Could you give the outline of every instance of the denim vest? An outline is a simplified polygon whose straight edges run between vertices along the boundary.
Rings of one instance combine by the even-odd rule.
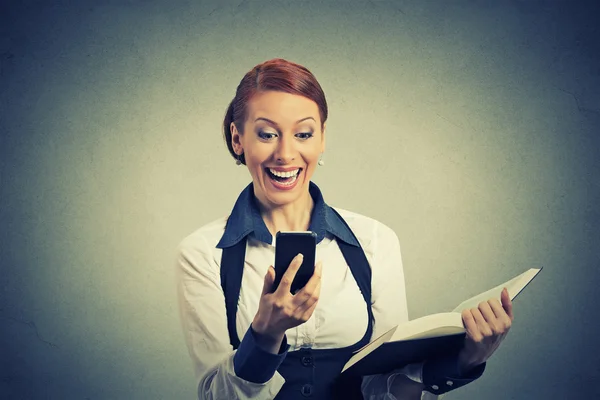
[[[341,377],[340,373],[343,367],[355,351],[369,343],[373,330],[373,315],[371,305],[371,269],[364,252],[362,248],[350,245],[340,240],[336,240],[340,249],[360,289],[366,304],[368,312],[368,324],[364,336],[357,343],[343,348],[321,349],[304,348],[289,352],[277,371],[285,378],[285,383],[275,398],[288,400],[303,399],[307,398],[320,400],[343,399],[348,400],[363,399],[361,388],[362,377]],[[224,248],[221,264],[221,283],[224,290],[230,341],[234,349],[238,348],[240,343],[236,328],[236,316],[244,263],[245,258],[246,238],[231,247]],[[348,226],[341,216],[336,212],[341,220]]]

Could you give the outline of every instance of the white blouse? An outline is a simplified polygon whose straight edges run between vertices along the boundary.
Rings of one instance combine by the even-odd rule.
[[[268,381],[262,384],[246,381],[236,376],[233,366],[234,351],[230,343],[224,297],[220,279],[220,265],[222,249],[215,247],[224,233],[227,215],[205,225],[184,238],[177,248],[176,279],[180,316],[186,344],[194,366],[199,399],[273,399],[286,381],[278,372]],[[305,323],[285,332],[291,352],[307,346],[316,349],[346,347],[362,339],[368,323],[367,308],[358,286],[333,236],[327,235],[316,247],[316,261],[323,261],[320,299],[310,319]],[[408,314],[404,275],[399,242],[393,230],[377,220],[352,212],[334,207],[348,224],[361,244],[372,270],[372,306],[374,321],[372,341],[398,324],[408,321]],[[267,268],[274,263],[275,243],[267,244],[257,240],[250,235],[247,244],[244,271],[236,320],[238,336],[241,341],[257,312]],[[395,399],[388,391],[388,379],[402,373],[414,381],[421,382],[422,363],[408,366],[391,374],[364,377],[362,387],[364,398],[370,400]],[[436,395],[423,391],[421,400],[441,399],[443,395]]]

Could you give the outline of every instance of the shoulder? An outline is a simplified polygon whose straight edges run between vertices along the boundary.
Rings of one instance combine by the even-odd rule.
[[[216,247],[224,232],[227,220],[229,216],[227,215],[214,220],[198,228],[183,238],[178,244],[177,249],[180,253],[186,251],[193,250],[203,252],[211,252],[216,249]]]
[[[372,249],[380,243],[398,243],[398,238],[393,229],[384,223],[378,220],[363,214],[333,206],[329,206],[336,210],[349,226],[359,241],[361,245],[365,250]]]

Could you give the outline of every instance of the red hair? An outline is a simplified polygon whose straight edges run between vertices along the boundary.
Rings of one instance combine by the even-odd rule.
[[[245,158],[243,154],[239,158],[233,150],[230,126],[233,121],[239,132],[243,134],[243,129],[247,116],[247,103],[258,93],[268,91],[278,91],[303,96],[315,102],[318,106],[322,130],[328,115],[328,110],[324,92],[314,75],[304,66],[279,58],[275,58],[257,65],[244,75],[237,88],[236,94],[227,109],[223,124],[223,136],[231,155],[245,164]]]

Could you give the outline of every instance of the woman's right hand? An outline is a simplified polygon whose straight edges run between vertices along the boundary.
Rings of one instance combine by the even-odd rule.
[[[303,257],[300,253],[292,261],[282,277],[277,289],[271,293],[272,286],[275,278],[275,270],[271,265],[266,274],[258,310],[252,323],[251,327],[258,335],[258,343],[264,350],[277,354],[286,331],[307,321],[311,316],[317,304],[320,295],[322,264],[319,260],[315,266],[314,273],[305,286],[294,295],[290,292],[290,288],[296,274],[302,263]]]

